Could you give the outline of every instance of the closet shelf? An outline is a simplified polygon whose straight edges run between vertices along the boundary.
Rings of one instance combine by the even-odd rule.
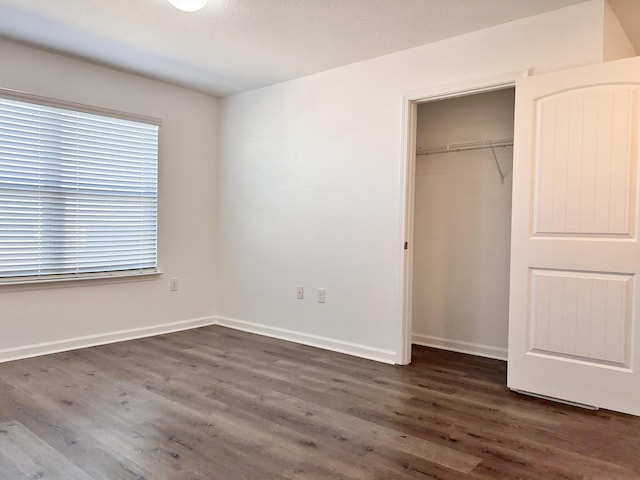
[[[513,139],[502,139],[498,140],[487,140],[468,142],[453,143],[432,148],[426,149],[418,149],[416,155],[419,156],[462,151],[484,149],[490,149],[502,147],[508,147],[513,146]]]

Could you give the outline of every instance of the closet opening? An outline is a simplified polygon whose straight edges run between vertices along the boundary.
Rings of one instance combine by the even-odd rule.
[[[472,94],[416,103],[412,213],[409,217],[412,247],[409,257],[411,280],[405,288],[410,288],[410,343],[504,360],[507,360],[512,180],[515,88],[511,87]]]

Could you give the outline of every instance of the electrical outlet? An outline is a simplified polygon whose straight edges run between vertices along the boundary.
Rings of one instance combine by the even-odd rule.
[[[170,278],[169,282],[170,284],[170,291],[177,291],[179,288],[178,278]]]
[[[325,297],[326,295],[325,288],[318,288],[317,293],[317,299],[318,303],[325,303]]]
[[[302,300],[304,297],[304,293],[303,286],[298,286],[296,290],[296,298]]]

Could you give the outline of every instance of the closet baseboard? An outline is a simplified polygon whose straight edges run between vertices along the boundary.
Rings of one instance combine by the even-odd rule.
[[[507,359],[507,349],[503,348],[486,345],[448,339],[420,334],[412,334],[412,343],[418,345],[447,350],[506,361]]]

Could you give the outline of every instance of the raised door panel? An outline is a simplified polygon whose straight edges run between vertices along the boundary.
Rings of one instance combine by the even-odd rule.
[[[634,276],[625,274],[606,274],[589,272],[531,269],[531,283],[529,326],[529,352],[545,354],[563,359],[577,359],[597,364],[629,367],[631,363],[631,333],[633,329],[632,318],[633,305],[632,298]]]
[[[536,100],[534,203],[532,233],[536,236],[601,236],[630,238],[635,236],[634,207],[637,187],[636,177],[638,150],[637,140],[638,116],[640,89],[637,85],[601,85],[560,92]]]

